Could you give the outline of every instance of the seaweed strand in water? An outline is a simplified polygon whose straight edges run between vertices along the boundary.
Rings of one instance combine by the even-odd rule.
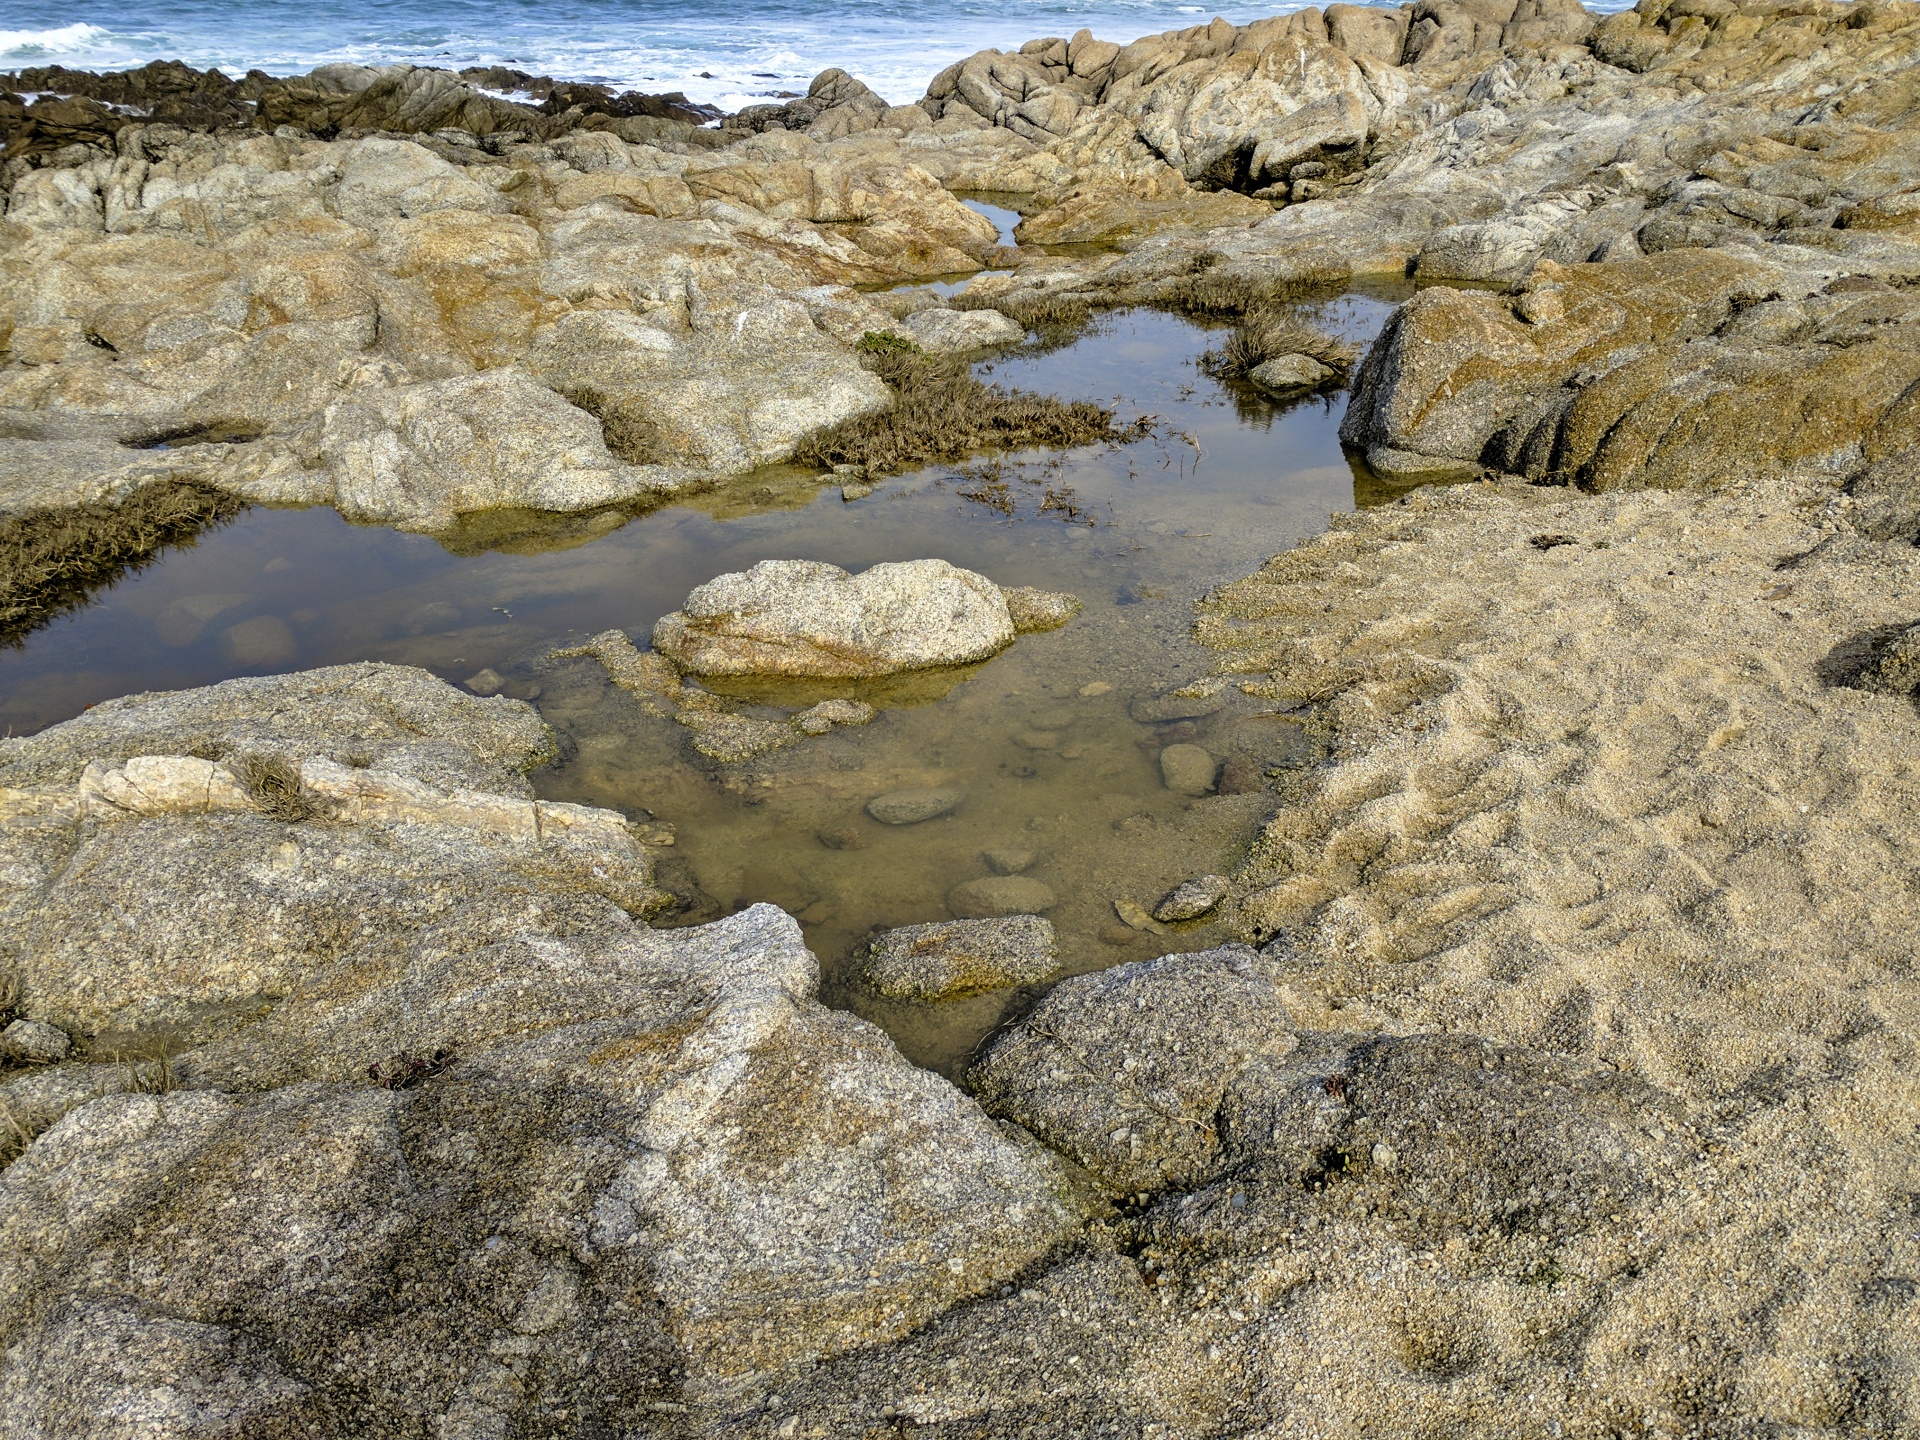
[[[206,529],[234,518],[245,506],[233,496],[196,482],[160,482],[137,489],[121,504],[35,508],[0,517],[0,643],[18,647],[30,632],[66,612],[86,604],[92,591],[144,566],[168,545],[189,543]]]
[[[893,337],[870,334],[861,341],[861,362],[895,391],[897,403],[888,411],[839,424],[803,442],[794,458],[804,465],[860,464],[875,472],[899,472],[930,463],[960,460],[975,452],[1069,447],[1125,439],[1145,431],[1138,426],[1117,426],[1113,411],[1089,401],[1069,401],[982,384],[965,361],[924,354],[918,347]]]

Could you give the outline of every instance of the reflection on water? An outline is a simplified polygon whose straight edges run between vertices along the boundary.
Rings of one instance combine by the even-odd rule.
[[[1345,397],[1317,397],[1284,406],[1202,377],[1193,362],[1218,334],[1173,316],[1136,312],[1107,317],[1074,345],[982,366],[992,380],[1158,416],[1154,438],[1124,446],[938,468],[890,480],[852,503],[808,472],[775,469],[625,524],[617,514],[560,521],[543,539],[522,517],[490,517],[445,546],[433,539],[347,525],[329,510],[255,510],[121,583],[0,658],[0,724],[21,734],[117,694],[360,659],[421,665],[457,682],[492,667],[571,738],[567,760],[536,780],[544,794],[646,812],[678,829],[665,871],[686,899],[685,919],[768,899],[799,915],[828,974],[828,997],[882,1020],[915,1059],[950,1070],[1011,1003],[1005,994],[928,1008],[883,1005],[846,978],[846,958],[870,928],[944,918],[952,887],[991,872],[985,852],[1029,852],[1019,870],[1053,890],[1064,968],[1075,972],[1209,940],[1205,924],[1171,935],[1136,932],[1115,920],[1115,899],[1147,904],[1190,875],[1230,869],[1275,800],[1266,777],[1313,756],[1302,724],[1229,686],[1198,715],[1140,722],[1130,704],[1203,677],[1207,658],[1186,638],[1195,597],[1322,526],[1329,511],[1354,505],[1356,479],[1334,436]],[[838,730],[739,768],[701,759],[678,724],[649,717],[590,660],[541,661],[553,645],[618,626],[639,640],[699,582],[766,558],[818,558],[850,569],[930,555],[1012,584],[1072,591],[1086,603],[1081,617],[927,693],[895,696],[871,726]],[[865,815],[865,801],[889,789],[957,785],[967,797],[951,814],[913,826],[885,827]],[[1222,794],[1190,799],[1163,785],[1158,753],[1170,743],[1201,744],[1223,765]],[[1326,306],[1321,319],[1365,339],[1388,313],[1385,301],[1349,296]]]

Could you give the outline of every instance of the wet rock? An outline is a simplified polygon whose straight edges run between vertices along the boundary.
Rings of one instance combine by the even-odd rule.
[[[866,806],[868,815],[884,824],[901,825],[919,823],[948,813],[964,802],[966,791],[956,787],[933,787],[890,792],[873,798]]]
[[[1218,766],[1214,757],[1201,746],[1190,744],[1174,744],[1162,749],[1159,756],[1159,765],[1166,788],[1180,794],[1195,796],[1206,794],[1213,789]]]
[[[1165,933],[1165,926],[1156,921],[1139,902],[1124,898],[1115,900],[1113,904],[1114,913],[1130,931],[1138,933]]]
[[[1196,919],[1212,911],[1226,896],[1229,890],[1229,882],[1225,876],[1205,875],[1185,882],[1163,897],[1153,909],[1153,919],[1170,923]]]
[[[1314,358],[1306,355],[1285,355],[1265,361],[1248,372],[1248,379],[1260,387],[1278,393],[1317,388],[1335,378],[1335,372]]]
[[[902,323],[922,349],[938,354],[962,354],[1017,345],[1025,340],[1026,328],[994,309],[962,310],[927,308],[911,313]]]
[[[54,1026],[27,1019],[13,1021],[0,1030],[0,1059],[16,1064],[56,1064],[66,1059],[72,1045],[66,1032]]]
[[[839,492],[843,502],[850,502],[865,498],[874,492],[875,488],[873,484],[863,481],[845,483],[841,486]]]
[[[1082,610],[1082,604],[1077,597],[1061,592],[1049,592],[1029,587],[1003,587],[1002,592],[1016,630],[1022,633],[1055,629],[1065,624]]]
[[[220,615],[248,604],[254,597],[241,591],[187,596],[169,603],[157,616],[154,623],[155,635],[163,645],[180,648],[192,645],[200,639],[209,621]]]
[[[879,564],[857,576],[829,564],[807,561],[762,561],[747,572],[723,575],[692,590],[682,610],[662,618],[654,628],[654,647],[686,673],[701,675],[773,675],[825,678],[872,677],[914,669],[960,665],[988,658],[1012,642],[1015,628],[1000,589],[987,579],[937,559]]]
[[[1056,960],[1053,926],[1040,916],[1021,913],[998,918],[967,919],[906,927],[886,932],[869,943],[863,973],[872,989],[891,1000],[936,1001],[1043,980],[1055,970]]]
[[[1045,730],[1021,729],[1013,733],[1014,742],[1024,749],[1047,751],[1058,749],[1061,738],[1059,731]]]
[[[489,667],[476,672],[464,682],[466,688],[476,694],[484,697],[498,694],[504,689],[505,681],[496,670]]]
[[[1215,713],[1225,706],[1224,696],[1217,693],[1200,696],[1185,696],[1177,694],[1154,696],[1138,696],[1129,703],[1129,716],[1137,722],[1144,724],[1158,724],[1207,716]]]
[[[792,717],[792,724],[807,734],[821,736],[837,726],[861,726],[870,723],[877,713],[874,707],[866,702],[841,698],[822,701]]]
[[[1240,946],[1194,954],[1167,956],[1061,982],[1027,1019],[997,1037],[969,1073],[968,1084],[990,1113],[1022,1124],[1085,1167],[1113,1191],[1128,1194],[1193,1183],[1207,1175],[1223,1149],[1217,1112],[1231,1082],[1257,1058],[1285,1056],[1296,1047],[1292,1023],[1270,971],[1257,954]]]
[[[960,918],[978,918],[1036,914],[1053,908],[1057,897],[1048,886],[1028,876],[1016,875],[983,877],[963,883],[948,893],[947,904],[950,911]]]
[[[1029,849],[996,848],[985,851],[983,857],[990,869],[997,875],[1011,875],[1020,873],[1032,867],[1037,858],[1036,852]]]
[[[674,718],[691,731],[694,747],[702,754],[723,764],[738,764],[798,743],[802,737],[791,725],[769,720],[702,709],[687,708],[679,711]]]
[[[836,850],[850,850],[864,848],[866,842],[864,836],[857,827],[849,826],[824,827],[815,833],[820,844],[826,848]]]

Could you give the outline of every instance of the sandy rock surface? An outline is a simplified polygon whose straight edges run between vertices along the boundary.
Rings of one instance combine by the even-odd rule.
[[[969,919],[904,927],[885,932],[869,944],[864,971],[868,983],[880,994],[891,999],[937,1001],[1046,979],[1056,968],[1054,932],[1051,923],[1036,915],[1016,915],[997,919]]]

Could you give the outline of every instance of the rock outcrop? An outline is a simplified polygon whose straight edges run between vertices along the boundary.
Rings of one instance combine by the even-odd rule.
[[[1078,1226],[1082,1207],[1059,1161],[899,1055],[881,1031],[815,1002],[818,971],[794,921],[765,905],[697,930],[651,931],[637,919],[656,903],[646,856],[618,814],[532,800],[517,773],[551,742],[519,701],[473,699],[413,670],[360,666],[120,701],[0,751],[0,835],[10,872],[4,966],[22,1025],[77,1039],[81,1058],[0,1076],[8,1124],[38,1138],[0,1174],[5,1412],[12,1427],[55,1428],[132,1407],[157,1434],[208,1435],[209,1416],[252,1433],[397,1433],[447,1423],[500,1432],[566,1411],[566,1429],[643,1426],[649,1416],[724,1394],[744,1376],[884,1339],[1015,1276]]]

